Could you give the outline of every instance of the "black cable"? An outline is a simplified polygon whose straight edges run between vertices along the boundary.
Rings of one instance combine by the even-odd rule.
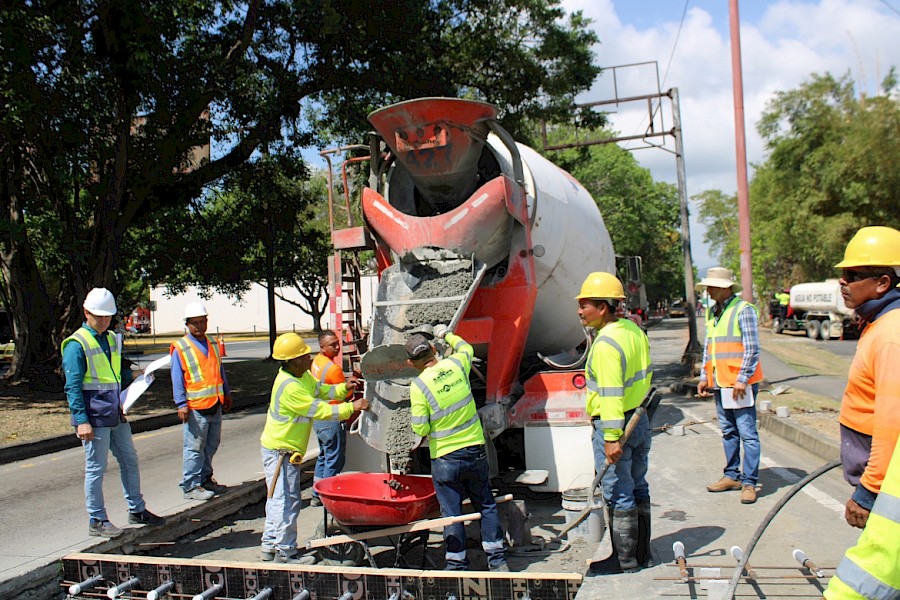
[[[755,532],[741,558],[738,562],[737,567],[728,587],[726,598],[734,599],[737,586],[743,574],[744,568],[747,563],[752,552],[766,528],[785,504],[798,492],[809,483],[825,473],[842,464],[841,460],[837,459],[824,465],[806,476],[789,489],[778,503],[771,509]]]

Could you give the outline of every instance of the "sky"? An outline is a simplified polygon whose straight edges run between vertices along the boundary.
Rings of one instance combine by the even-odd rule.
[[[594,47],[597,63],[606,69],[590,91],[576,98],[581,104],[621,97],[657,92],[677,87],[679,92],[688,198],[710,188],[735,195],[737,188],[734,109],[728,0],[561,0],[566,12],[580,11],[590,18],[601,42]],[[756,129],[756,124],[775,92],[796,89],[814,73],[850,74],[860,91],[875,94],[892,64],[900,68],[900,0],[743,0],[739,4],[746,140],[749,176],[752,180],[753,164],[765,161],[765,149]],[[667,152],[639,142],[620,142],[621,147],[634,149],[635,157],[656,179],[676,183],[674,143],[666,137]],[[648,123],[646,104],[630,103],[611,108],[611,126],[622,135],[642,134]],[[717,262],[703,242],[704,230],[694,217],[698,206],[691,202],[691,244],[694,263],[702,273]],[[664,104],[662,127],[671,128],[671,105]],[[612,70],[614,66],[650,62],[655,63]]]

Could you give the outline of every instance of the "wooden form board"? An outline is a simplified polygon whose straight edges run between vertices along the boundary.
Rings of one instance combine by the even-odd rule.
[[[105,598],[107,588],[134,577],[140,578],[141,585],[125,597],[138,599],[145,598],[148,592],[168,581],[177,582],[171,598],[190,598],[216,584],[225,586],[215,599],[250,598],[268,586],[274,590],[270,600],[290,600],[305,589],[310,592],[311,600],[337,600],[348,592],[353,600],[389,600],[392,596],[412,600],[447,600],[453,597],[459,600],[574,600],[582,581],[582,575],[571,573],[497,573],[474,571],[459,572],[404,569],[291,565],[259,562],[211,561],[138,556],[77,553],[63,557],[64,588],[101,573],[106,581],[95,589],[73,597],[78,599]]]

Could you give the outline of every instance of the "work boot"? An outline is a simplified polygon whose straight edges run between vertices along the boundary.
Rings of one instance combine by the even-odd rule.
[[[261,549],[260,553],[260,557],[261,561],[267,562],[271,562],[275,560],[276,551],[274,549],[267,548]]]
[[[130,524],[138,524],[156,526],[160,526],[166,524],[166,519],[153,513],[146,509],[137,513],[129,512],[128,520]]]
[[[89,535],[100,537],[113,538],[121,534],[122,530],[114,525],[109,520],[99,520],[91,519],[89,522]]]
[[[744,484],[742,489],[740,502],[743,504],[752,504],[756,502],[757,498],[757,494],[755,486],[750,484]]]
[[[638,526],[637,547],[636,556],[638,563],[641,567],[649,567],[652,563],[651,540],[651,505],[649,497],[648,499],[641,499],[637,501],[638,521]]]
[[[218,483],[214,478],[210,477],[201,485],[205,489],[213,492],[216,494],[220,494],[227,490],[227,486]]]
[[[612,540],[614,551],[617,556],[619,564],[623,572],[628,573],[636,572],[640,567],[636,555],[638,543],[638,509],[612,511]]]
[[[724,475],[721,479],[714,483],[707,486],[707,490],[710,492],[721,492],[735,490],[741,490],[741,483]]]
[[[495,565],[489,565],[489,570],[492,572],[510,572],[510,568],[506,562]]]
[[[280,553],[276,553],[274,558],[276,563],[290,564],[309,565],[315,564],[318,561],[314,555],[305,555],[301,556],[297,554],[291,556],[287,556]]]
[[[318,507],[322,506],[322,502],[320,498],[317,496],[312,496],[310,500],[309,506],[312,507]]]

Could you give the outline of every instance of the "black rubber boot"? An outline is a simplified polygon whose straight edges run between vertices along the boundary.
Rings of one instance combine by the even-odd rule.
[[[629,573],[639,570],[640,566],[636,555],[638,544],[638,509],[612,511],[612,541],[622,572]]]
[[[636,558],[638,563],[641,567],[648,567],[652,565],[651,539],[651,508],[650,499],[640,499],[637,504],[638,520],[638,528]]]

